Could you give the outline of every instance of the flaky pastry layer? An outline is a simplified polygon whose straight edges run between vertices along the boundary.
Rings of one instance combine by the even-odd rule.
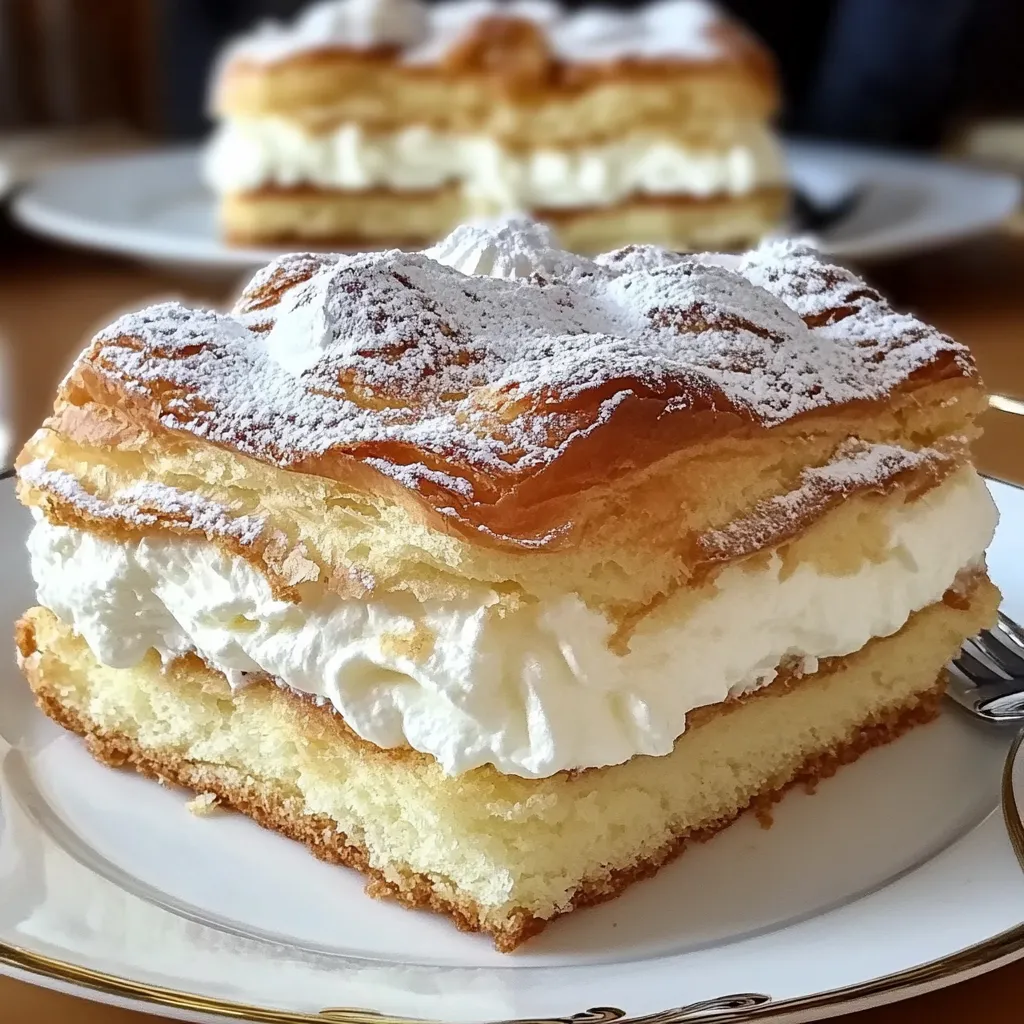
[[[539,209],[535,212],[539,218],[555,227],[562,243],[570,250],[586,254],[599,253],[615,247],[624,239],[644,239],[647,243],[682,252],[706,250],[735,251],[755,244],[775,227],[783,217],[788,201],[787,190],[780,187],[764,187],[742,195],[716,195],[705,198],[684,195],[668,196],[636,195],[624,202],[610,206],[572,209]]]
[[[356,123],[369,130],[389,131],[416,124],[462,134],[485,134],[505,145],[521,149],[592,144],[616,138],[639,129],[674,137],[681,122],[687,126],[687,136],[712,144],[721,138],[720,123],[766,119],[773,114],[777,98],[771,79],[719,67],[687,69],[625,67],[598,71],[591,81],[569,87],[545,86],[511,95],[485,76],[398,67],[385,60],[338,54],[268,66],[244,65],[231,67],[218,89],[217,110],[221,116],[238,118],[283,117],[313,131],[327,131],[343,123]]]
[[[48,520],[126,542],[154,532],[210,540],[258,567],[279,595],[295,599],[323,588],[347,597],[407,590],[421,599],[458,599],[470,585],[490,584],[509,601],[540,600],[572,593],[622,622],[636,622],[668,595],[683,587],[698,588],[729,564],[787,544],[795,558],[815,563],[830,573],[852,572],[884,549],[887,538],[877,533],[889,506],[915,500],[965,466],[966,451],[955,446],[909,450],[887,443],[830,449],[833,438],[820,439],[816,448],[784,440],[760,450],[752,443],[727,449],[719,445],[688,460],[674,458],[625,490],[606,493],[574,545],[550,552],[516,551],[436,529],[418,517],[416,506],[312,476],[289,474],[210,447],[161,450],[152,446],[103,452],[45,431],[38,434],[24,454],[18,486],[21,500],[42,510]],[[684,496],[672,484],[682,478],[690,483]],[[173,487],[147,485],[139,481],[168,481]]]
[[[627,509],[637,509],[654,534],[686,533],[694,509],[712,510],[701,521],[725,525],[763,497],[795,488],[804,469],[829,463],[845,444],[891,443],[907,450],[965,450],[986,400],[968,350],[912,317],[895,312],[858,278],[803,249],[783,244],[755,250],[730,270],[649,247],[630,247],[592,260],[555,252],[561,268],[514,282],[464,275],[421,254],[293,255],[257,274],[229,316],[166,304],[129,315],[99,334],[60,386],[53,417],[18,459],[22,468],[68,444],[73,460],[132,464],[169,456],[189,493],[220,487],[224,452],[235,461],[229,477],[243,479],[253,462],[278,472],[260,476],[262,486],[339,493],[353,506],[397,505],[424,528],[474,544],[536,553],[572,548],[596,532],[614,535]]]
[[[222,230],[230,242],[241,245],[269,242],[290,242],[308,245],[329,245],[344,249],[367,245],[413,248],[444,236],[455,225],[468,217],[467,200],[460,186],[450,185],[434,190],[401,192],[388,189],[348,190],[329,190],[306,186],[289,189],[269,187],[223,196],[218,213]]]
[[[347,121],[383,131],[414,123],[457,132],[483,133],[512,146],[566,145],[618,137],[642,124],[671,131],[680,123],[693,124],[714,135],[716,122],[770,118],[778,104],[778,87],[768,51],[733,26],[722,23],[716,30],[714,56],[647,59],[627,56],[597,60],[573,60],[555,55],[543,28],[521,17],[481,17],[457,35],[432,60],[409,63],[395,47],[355,49],[337,45],[287,53],[275,59],[256,59],[242,50],[225,63],[214,85],[213,109],[221,117],[285,117],[313,130],[323,130]]]

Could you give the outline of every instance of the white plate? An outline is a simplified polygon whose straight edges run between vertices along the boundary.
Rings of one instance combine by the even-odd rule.
[[[59,240],[155,262],[243,270],[262,265],[278,254],[282,248],[237,248],[221,243],[216,228],[214,201],[199,179],[197,150],[190,148],[79,162],[43,174],[13,201],[14,216],[26,227]],[[795,143],[788,146],[792,173],[797,186],[812,198],[827,204],[850,195],[858,196],[848,213],[819,236],[824,251],[842,258],[867,259],[933,247],[991,227],[1009,215],[1018,205],[1021,183],[1014,177],[950,163],[820,144]]]
[[[1024,878],[999,810],[1000,779],[1010,737],[973,726],[950,708],[936,723],[869,754],[809,795],[794,792],[781,803],[767,832],[750,816],[606,906],[575,912],[511,957],[496,954],[484,937],[459,933],[443,919],[365,898],[357,874],[317,862],[301,847],[234,815],[191,816],[182,793],[92,762],[81,744],[35,711],[8,649],[0,666],[0,969],[26,980],[102,1000],[198,1021],[245,1019],[283,1024],[319,1020],[327,1007],[351,1024],[384,1015],[456,1022],[518,1019],[601,1023],[625,1016],[662,1024],[691,1019],[691,1003],[733,1007],[716,1021],[801,1021],[891,1001],[976,974],[1024,955]],[[1010,613],[1024,619],[1024,490],[992,484],[1004,517],[990,560]],[[23,542],[30,518],[0,482],[0,559],[6,570],[0,597],[0,622],[11,621],[32,600]],[[1011,797],[1011,819],[1024,856],[1024,827]],[[1016,775],[1024,794],[1024,764]]]

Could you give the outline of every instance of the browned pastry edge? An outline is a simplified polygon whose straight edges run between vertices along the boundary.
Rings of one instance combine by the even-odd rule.
[[[935,451],[909,467],[897,466],[881,471],[877,478],[853,483],[823,479],[817,488],[806,488],[802,505],[782,520],[774,517],[771,497],[750,509],[747,514],[731,523],[732,531],[714,530],[681,538],[676,548],[688,571],[660,594],[657,600],[662,602],[682,587],[704,585],[729,565],[793,541],[804,531],[854,496],[873,494],[884,497],[902,489],[913,502],[944,482],[963,465],[957,452]],[[245,560],[265,577],[277,598],[297,601],[296,580],[289,555],[302,554],[302,548],[290,548],[274,530],[265,529],[256,540],[244,543],[228,533],[218,534],[182,519],[179,514],[152,506],[138,506],[149,518],[148,526],[132,520],[127,512],[118,515],[111,504],[103,516],[43,484],[17,480],[18,500],[40,509],[49,523],[81,530],[120,543],[129,543],[143,536],[172,534],[183,538],[204,539]],[[362,596],[366,591],[353,579],[347,590],[343,582],[331,575],[331,587],[335,593]],[[637,621],[650,609],[645,606],[636,610]]]
[[[789,190],[783,186],[765,186],[737,195],[723,192],[705,196],[684,194],[672,195],[650,195],[638,193],[615,205],[565,208],[536,208],[531,211],[534,216],[555,226],[567,227],[577,220],[599,214],[607,216],[639,207],[667,211],[686,208],[704,213],[708,217],[717,217],[735,208],[763,208],[773,216],[782,216],[788,200]],[[312,252],[361,251],[394,249],[416,250],[436,240],[428,237],[398,237],[326,236],[309,234],[301,230],[245,231],[226,223],[222,236],[227,245],[238,248],[295,243]],[[290,200],[306,203],[318,201],[329,202],[336,197],[378,199],[393,197],[395,201],[441,199],[450,195],[450,189],[397,190],[378,187],[362,190],[324,188],[313,185],[280,186],[266,185],[224,197],[224,202],[235,208],[254,207],[263,202]],[[745,236],[734,239],[733,247],[738,251],[756,242],[758,238]]]
[[[876,398],[812,410],[774,428],[750,422],[748,415],[719,396],[716,409],[694,408],[686,416],[660,417],[663,401],[641,398],[624,401],[602,427],[565,450],[545,471],[507,484],[498,502],[463,504],[456,515],[442,516],[435,507],[450,499],[450,491],[424,484],[417,491],[383,474],[346,452],[332,452],[288,466],[286,471],[318,476],[391,499],[434,529],[457,533],[479,545],[540,547],[552,551],[578,542],[590,492],[608,485],[630,456],[642,451],[644,466],[634,465],[629,481],[644,473],[656,474],[688,456],[688,450],[728,439],[731,448],[775,438],[798,445],[828,432],[829,417],[847,417],[842,424],[853,438],[865,418],[885,407]],[[199,438],[160,422],[159,395],[135,395],[91,365],[102,358],[103,343],[98,341],[86,351],[62,385],[44,429],[84,446],[124,446],[130,450],[169,441],[231,449],[228,445]],[[888,398],[897,416],[906,417],[933,403],[963,408],[957,430],[971,441],[977,434],[972,422],[987,404],[973,363],[966,369],[945,352],[894,389]],[[41,486],[48,518],[53,522],[110,531],[110,519],[94,517]],[[910,470],[861,487],[837,487],[832,505],[858,490],[889,490],[922,473]],[[14,462],[20,471],[40,457],[31,439]],[[24,504],[39,504],[20,481],[19,494]],[[939,452],[925,460],[933,465],[949,464],[949,457]],[[925,437],[922,443],[940,446],[944,438]],[[875,443],[868,431],[864,442]]]
[[[127,735],[101,730],[74,709],[65,707],[44,680],[32,680],[38,707],[56,723],[84,738],[88,750],[97,761],[115,767],[129,766],[145,776],[202,793],[211,793],[225,806],[244,814],[263,827],[302,843],[320,860],[353,868],[369,877],[364,891],[373,898],[391,898],[409,908],[430,910],[448,916],[460,931],[489,932],[498,951],[507,953],[543,930],[556,918],[540,919],[524,911],[515,911],[498,925],[485,923],[485,913],[475,901],[444,898],[437,893],[430,877],[406,869],[386,874],[370,865],[367,849],[350,843],[328,816],[291,813],[286,804],[298,794],[286,794],[281,787],[245,776],[225,766],[193,762],[172,751],[144,750]],[[747,807],[702,829],[679,836],[649,856],[596,881],[585,882],[575,893],[568,907],[556,916],[612,899],[634,883],[654,875],[660,868],[683,853],[690,843],[707,841],[739,818],[747,810],[753,810],[765,824],[770,823],[769,809],[798,784],[813,792],[818,783],[869,750],[892,741],[915,726],[936,718],[946,686],[942,675],[931,689],[915,696],[914,700],[862,725],[843,742],[809,758],[786,784],[765,789],[751,800]]]
[[[423,198],[446,193],[446,187],[414,189],[397,189],[381,186],[361,189],[332,188],[303,183],[292,185],[267,184],[232,194],[235,198],[255,202],[283,197],[306,198],[328,197],[342,195],[380,198],[389,197],[400,199],[416,197]],[[624,208],[639,205],[657,207],[696,206],[719,206],[742,200],[761,198],[778,198],[781,202],[788,194],[788,189],[780,185],[762,187],[739,194],[724,191],[705,195],[687,194],[657,194],[636,193],[616,206]],[[542,220],[567,220],[574,216],[617,207],[585,206],[533,208],[532,215]]]
[[[234,194],[240,198],[255,201],[265,198],[292,197],[312,198],[339,194],[368,197],[427,197],[444,192],[446,188],[400,189],[378,186],[366,189],[329,188],[310,184],[283,185],[268,184]],[[740,194],[725,191],[711,194],[663,194],[653,195],[638,192],[619,205],[674,206],[713,205],[752,197],[769,196],[785,197],[789,191],[783,186],[766,186]],[[567,218],[577,213],[585,213],[606,207],[596,207],[575,206],[533,209],[532,213],[541,219],[547,220],[561,216]]]
[[[410,391],[413,373],[427,383],[439,365],[469,366],[468,350],[442,319],[421,337],[415,330],[398,357],[372,347],[363,363],[341,353],[325,357],[303,373],[278,422],[302,419],[303,401],[323,396],[337,420],[320,445],[307,446],[290,431],[265,422],[242,397],[267,361],[245,355],[240,339],[228,345],[226,327],[246,327],[239,312],[221,320],[180,306],[153,306],[99,333],[63,381],[47,428],[90,447],[136,450],[165,445],[211,445],[291,472],[332,480],[402,505],[430,527],[481,543],[551,550],[572,545],[585,527],[671,465],[685,479],[690,466],[677,460],[717,455],[747,459],[750,451],[791,445],[790,461],[804,448],[806,462],[827,458],[821,447],[830,438],[929,445],[948,435],[973,437],[972,419],[985,405],[975,366],[966,349],[910,317],[899,316],[860,280],[810,257],[786,256],[776,271],[795,275],[793,295],[822,290],[831,305],[807,314],[805,326],[830,332],[821,347],[836,346],[853,385],[844,397],[818,402],[829,369],[817,366],[820,383],[764,377],[782,395],[795,387],[807,400],[781,420],[755,394],[685,361],[654,375],[638,372],[618,356],[578,387],[540,386],[546,368],[538,355],[530,365],[534,383],[524,391],[483,378],[442,396]],[[731,313],[722,319],[714,310],[716,330],[746,332],[742,351],[722,351],[718,369],[754,381],[750,363],[773,365],[772,346],[787,347],[789,337]],[[287,273],[272,264],[243,295],[245,301],[278,298],[323,267],[315,256],[286,257]],[[641,313],[653,331],[673,330],[682,337],[710,329],[702,302],[663,308],[651,296]],[[340,314],[359,313],[359,263],[332,271],[331,294]],[[386,321],[384,297],[402,278],[388,260],[367,261],[381,282],[363,304]],[[408,301],[440,318],[440,284],[428,275]],[[381,368],[421,352],[425,359],[400,384]],[[414,434],[408,424],[429,424],[436,413],[447,426],[436,433]],[[869,387],[871,365],[886,368],[891,357],[894,371]],[[902,363],[900,352],[924,339],[930,343]],[[36,457],[32,441],[17,460],[20,469]],[[368,428],[356,434],[346,428],[358,412]],[[486,458],[477,443],[482,436],[491,441]],[[485,285],[474,278],[471,288],[486,296]]]
[[[680,207],[704,207],[710,209],[718,209],[745,202],[760,202],[784,204],[790,191],[784,186],[765,186],[742,193],[720,192],[707,195],[677,194],[672,195],[635,193],[618,205],[622,208],[638,207],[673,209]],[[617,207],[578,206],[573,208],[545,207],[537,208],[532,211],[535,216],[556,226],[596,212],[609,212]]]
[[[492,14],[477,20],[435,64],[400,64],[400,47],[382,46],[364,49],[329,44],[268,62],[239,55],[228,63],[216,87],[215,107],[222,112],[231,107],[231,95],[240,88],[238,83],[296,69],[337,66],[348,71],[356,69],[365,77],[389,68],[411,81],[429,79],[470,84],[527,106],[583,92],[608,83],[639,82],[723,77],[746,80],[752,96],[758,96],[764,117],[774,113],[778,100],[778,80],[771,53],[739,25],[724,21],[715,27],[714,36],[723,53],[715,59],[682,57],[650,59],[623,57],[602,61],[569,61],[558,58],[551,50],[542,27],[527,19]]]
[[[308,237],[297,231],[262,233],[243,233],[236,231],[225,231],[221,237],[223,242],[234,249],[243,250],[247,248],[258,249],[267,245],[301,243],[304,250],[316,253],[328,253],[357,251],[364,252],[369,251],[395,249],[414,251],[424,246],[428,239],[408,237],[384,237],[364,238],[353,236]],[[247,194],[239,198],[247,202],[254,198],[257,202],[260,197]]]
[[[270,183],[232,194],[239,198],[256,202],[262,199],[285,197],[305,198],[328,197],[336,195],[344,195],[367,198],[393,198],[397,199],[416,198],[427,198],[445,193],[448,189],[444,186],[423,188],[397,189],[384,186],[378,186],[362,189],[324,187],[306,183],[290,185],[280,185]]]
[[[296,232],[276,232],[269,234],[244,234],[237,232],[229,232],[221,236],[222,242],[231,248],[241,251],[248,249],[258,250],[265,245],[285,245],[301,243],[304,250],[326,253],[357,251],[362,252],[380,250],[397,249],[414,251],[424,245],[424,239],[408,238],[386,238],[362,239],[355,236],[334,236],[327,238],[306,238]]]

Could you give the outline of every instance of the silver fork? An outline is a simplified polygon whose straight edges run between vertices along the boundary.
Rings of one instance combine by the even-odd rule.
[[[965,641],[958,656],[947,667],[947,693],[955,702],[976,718],[995,724],[1019,724],[1024,721],[1024,629],[1000,611],[995,627]]]

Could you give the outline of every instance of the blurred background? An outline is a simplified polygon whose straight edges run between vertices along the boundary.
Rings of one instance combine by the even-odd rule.
[[[91,154],[199,140],[210,128],[204,105],[211,63],[226,39],[264,18],[290,16],[304,5],[298,0],[0,0],[0,179],[7,178],[8,197],[0,205],[0,463],[9,464],[11,453],[45,413],[55,384],[88,333],[125,307],[172,294],[206,305],[223,305],[238,286],[239,275],[162,267],[44,241],[16,227],[10,215],[10,196],[56,165]],[[791,137],[912,151],[1024,175],[1024,2],[1013,0],[734,0],[721,4],[747,23],[775,54],[785,95],[780,127]],[[938,238],[916,252],[873,261],[864,269],[899,305],[908,306],[973,345],[988,377],[1004,397],[994,420],[984,454],[993,473],[1024,478],[1024,448],[1014,431],[1023,428],[1024,345],[1017,336],[1024,313],[1022,218],[1019,211],[980,238],[950,244]]]
[[[1018,0],[725,0],[721,5],[746,22],[776,55],[786,99],[782,127],[791,133],[905,147],[933,147],[951,141],[977,118],[1011,118],[1024,114],[1024,63],[1019,58],[1024,35],[1024,5]],[[208,128],[204,107],[207,73],[222,42],[264,18],[288,18],[306,5],[300,0],[0,0],[0,128],[5,130],[109,123],[142,133],[179,138],[197,137]]]

